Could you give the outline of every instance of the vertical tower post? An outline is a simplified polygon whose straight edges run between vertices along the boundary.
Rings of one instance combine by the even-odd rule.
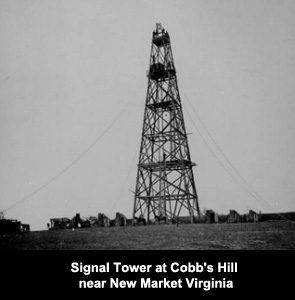
[[[191,160],[186,131],[184,121],[181,102],[177,81],[170,40],[168,32],[158,22],[156,29],[153,33],[150,58],[149,70],[147,71],[148,83],[141,142],[137,176],[133,212],[133,221],[137,218],[145,218],[149,224],[150,219],[162,220],[166,222],[170,220],[178,222],[178,216],[189,215],[192,223],[195,221],[196,214],[200,217],[198,198],[194,181],[193,168],[196,165]]]

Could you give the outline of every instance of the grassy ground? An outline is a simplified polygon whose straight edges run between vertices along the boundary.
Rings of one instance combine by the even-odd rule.
[[[112,249],[116,250],[127,249],[144,249],[148,250],[161,249],[216,250],[239,249],[253,250],[280,249],[295,249],[295,228],[294,224],[283,222],[266,222],[254,224],[250,223],[226,224],[183,224],[178,227],[175,225],[161,225],[100,228],[77,229],[74,231],[68,230],[40,231],[11,235],[0,236],[0,249],[35,250],[61,250],[65,249],[70,250],[101,250]]]

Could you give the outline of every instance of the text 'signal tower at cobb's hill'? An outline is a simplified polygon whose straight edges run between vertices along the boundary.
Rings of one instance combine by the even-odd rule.
[[[150,66],[147,73],[148,83],[139,160],[133,211],[133,221],[137,218],[143,218],[148,222],[153,219],[166,221],[171,220],[178,223],[178,216],[189,216],[192,223],[196,220],[196,215],[200,216],[197,193],[194,180],[193,169],[194,164],[191,160],[180,97],[177,82],[176,72],[174,64],[169,34],[158,23],[156,29],[153,34],[150,58]]]

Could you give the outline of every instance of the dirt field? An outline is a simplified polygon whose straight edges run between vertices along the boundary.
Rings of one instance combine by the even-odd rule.
[[[160,249],[211,250],[233,250],[237,249],[252,250],[272,250],[295,249],[295,225],[287,222],[265,222],[255,224],[249,223],[227,224],[185,224],[177,226],[175,225],[160,225],[99,228],[80,229],[72,230],[38,231],[12,235],[0,236],[0,249],[35,250],[105,250],[137,249],[148,250]]]

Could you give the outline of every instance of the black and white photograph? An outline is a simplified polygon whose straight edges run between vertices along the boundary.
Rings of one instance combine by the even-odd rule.
[[[107,253],[111,250],[135,250],[134,255],[140,255],[141,250],[162,250],[164,254],[183,249],[187,253],[219,253],[220,257],[228,251],[267,251],[295,250],[295,83],[295,1],[289,0],[149,0],[0,0],[0,249],[13,253],[17,250],[59,250],[103,250],[98,253]],[[112,266],[112,258],[92,271],[97,272],[117,267],[118,272],[134,272],[128,267]],[[223,266],[227,272],[235,272],[237,266],[234,260]],[[86,272],[82,261],[72,266],[72,272]],[[133,270],[148,272],[147,266]],[[175,288],[179,288],[180,282],[175,281]]]

